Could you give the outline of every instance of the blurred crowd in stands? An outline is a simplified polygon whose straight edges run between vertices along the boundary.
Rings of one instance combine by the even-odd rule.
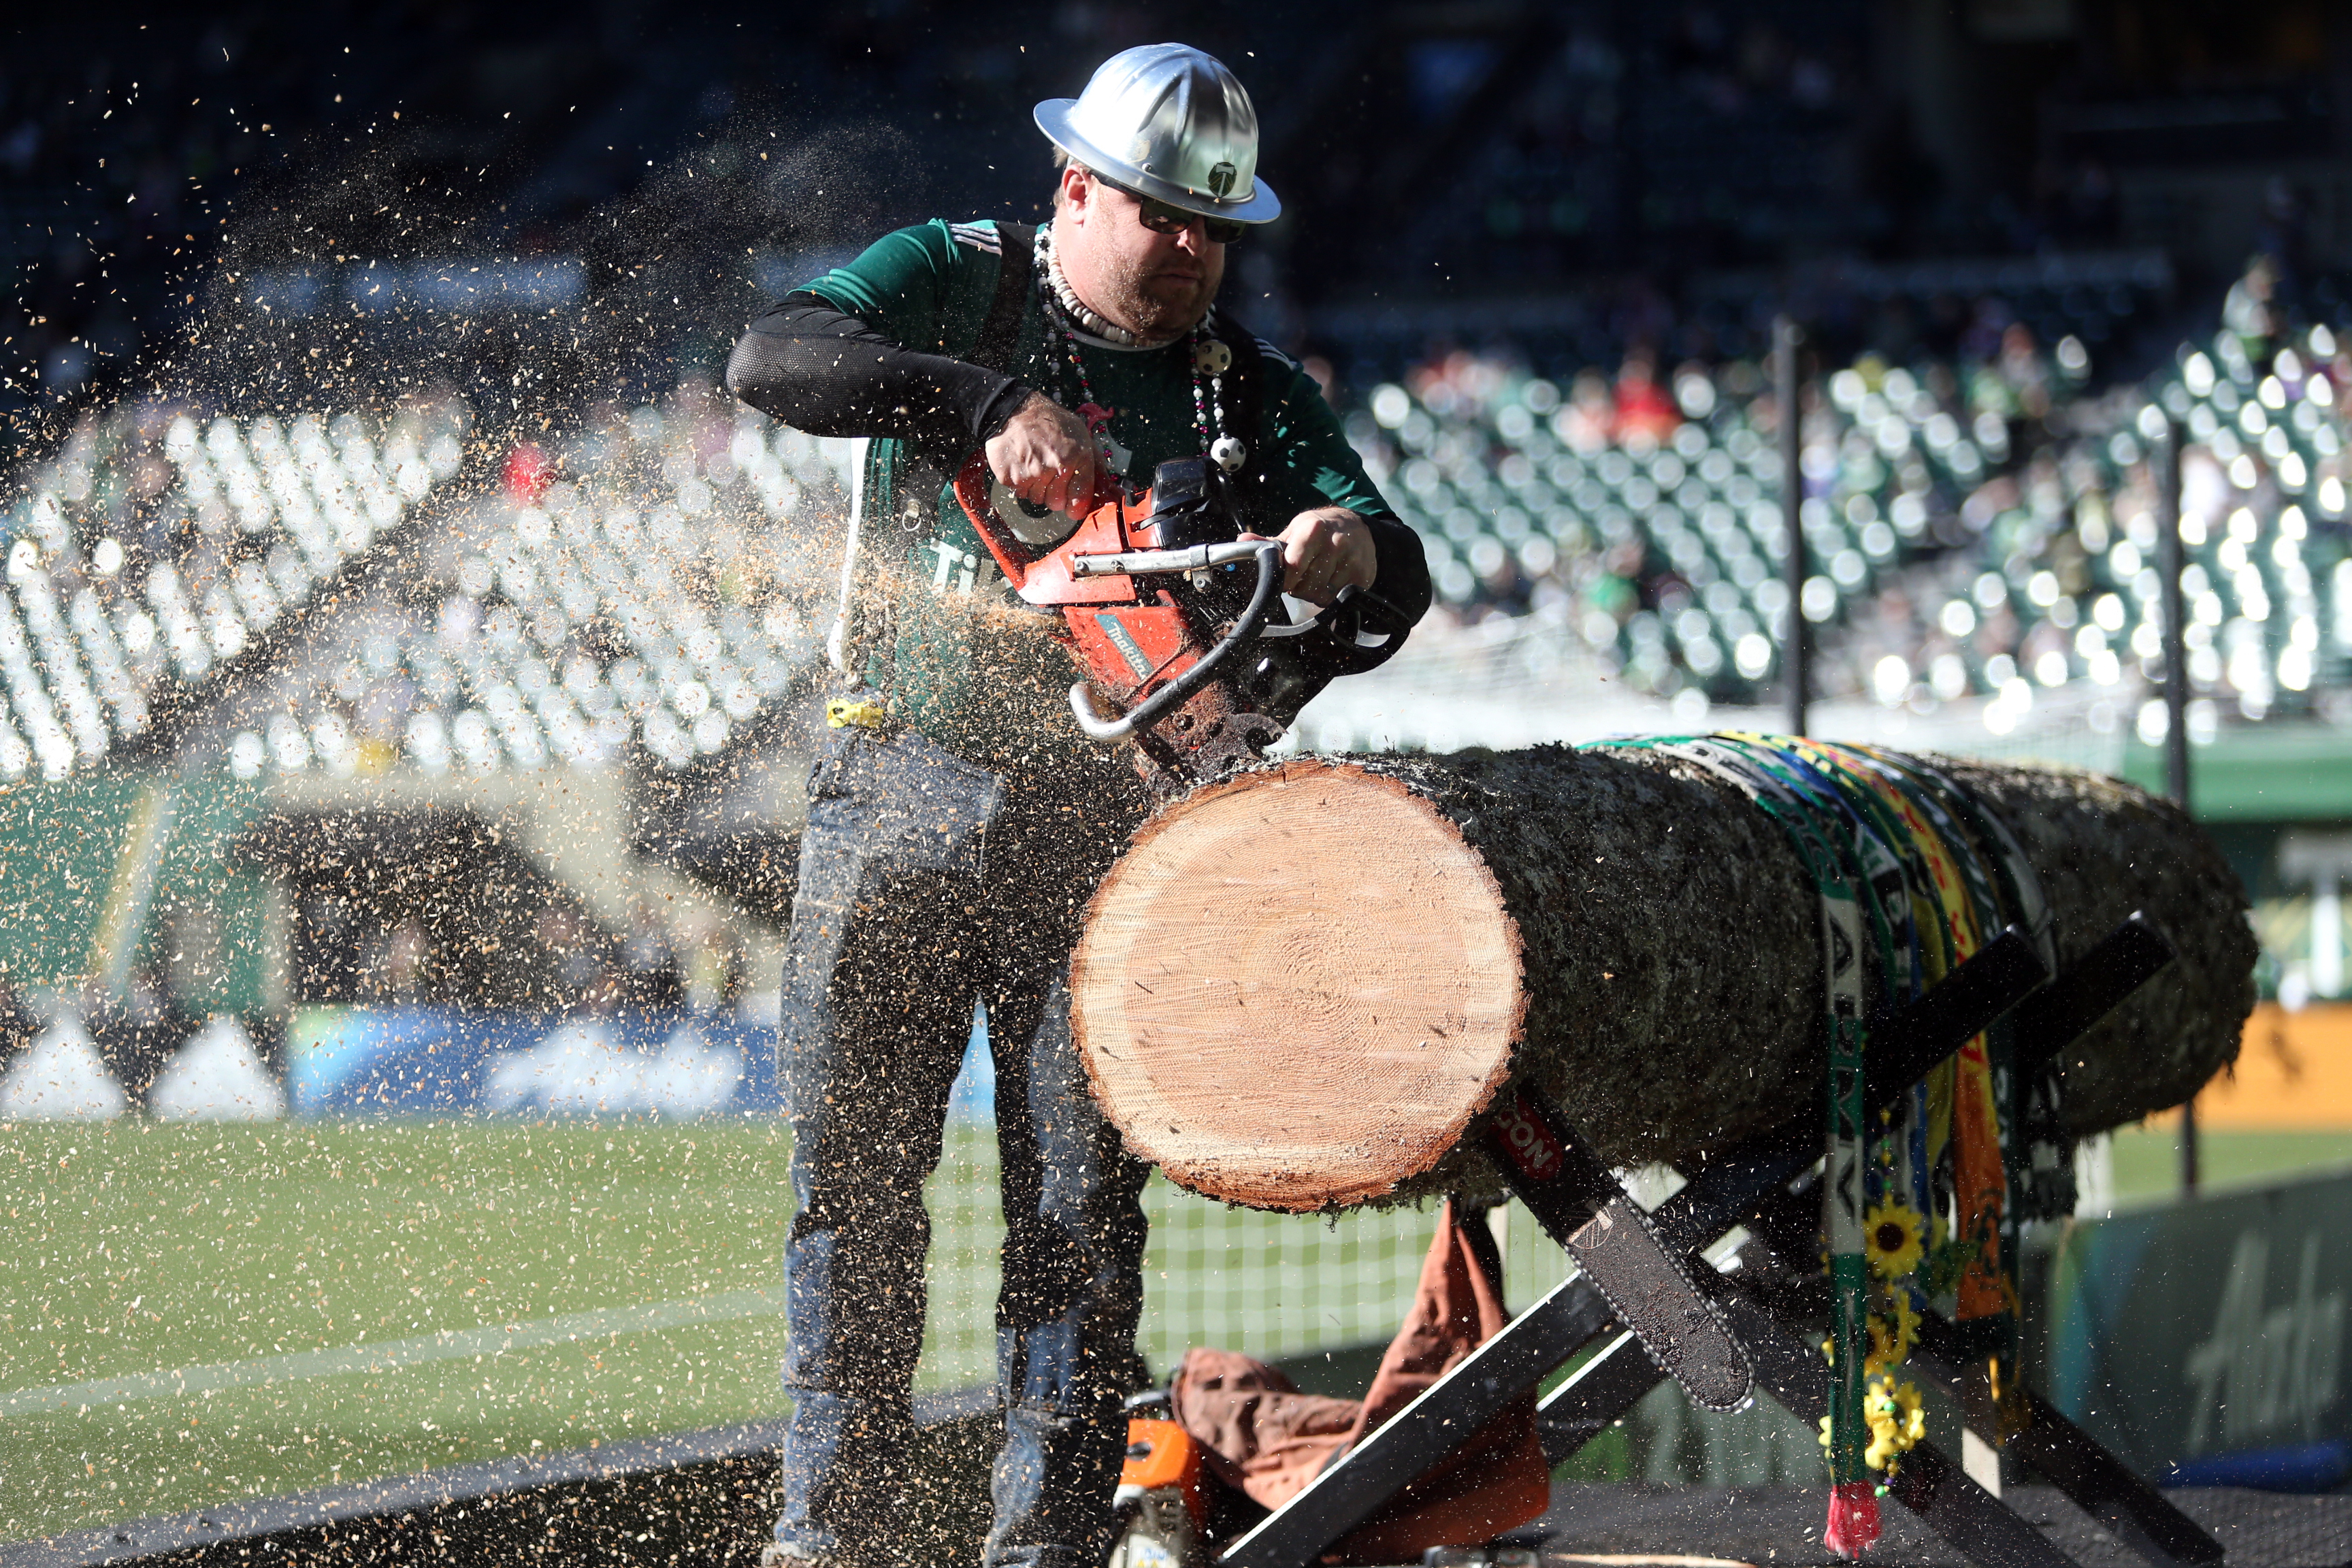
[[[414,398],[385,420],[351,414],[204,417],[195,405],[150,398],[81,415],[54,461],[23,471],[0,516],[8,542],[8,582],[0,591],[0,670],[16,690],[14,711],[0,711],[0,777],[63,774],[123,744],[217,744],[232,774],[372,767],[372,757],[405,755],[430,772],[564,762],[593,766],[640,745],[672,769],[719,751],[742,724],[775,704],[813,655],[806,605],[831,573],[824,553],[839,517],[848,446],[778,429],[701,384],[683,386],[661,406],[602,407],[551,445],[477,449],[476,468],[447,499],[435,493],[464,470],[468,409],[446,396]],[[196,698],[229,668],[265,670],[277,699],[252,710],[210,711]],[[301,612],[332,591],[340,614],[317,620]],[[425,532],[408,524],[428,497],[436,502]],[[160,711],[171,733],[149,736]]]
[[[1988,296],[1951,354],[1811,361],[1801,407],[1802,590],[1789,593],[1779,405],[1759,359],[1663,357],[1643,345],[1609,364],[1540,374],[1525,353],[1445,348],[1390,380],[1356,384],[1311,356],[1382,490],[1423,535],[1441,596],[1422,639],[1435,646],[1505,623],[1556,640],[1588,668],[1701,720],[1711,705],[1771,701],[1793,616],[1815,626],[1818,691],[1925,714],[1949,707],[1997,734],[2053,721],[2163,738],[2156,446],[2179,429],[2191,740],[2279,714],[2352,721],[2352,461],[2346,455],[2352,332],[2305,313],[2258,258],[2203,331],[2139,380],[2106,380],[2081,335],[2047,338]],[[5,512],[7,574],[0,591],[0,773],[59,778],[167,728],[166,750],[246,779],[412,769],[430,779],[563,767],[714,779],[786,714],[817,661],[814,608],[845,494],[846,447],[780,429],[691,382],[651,405],[605,406],[540,445],[482,444],[462,402],[419,396],[386,416],[325,410],[284,418],[149,399],[83,415],[52,461],[24,471]],[[482,991],[496,1003],[598,1018],[743,1010],[745,953],[726,930],[676,931],[646,914],[610,930],[550,884],[487,947],[512,942],[533,989]],[[355,907],[295,877],[295,1001],[380,1007],[453,995],[452,931]],[[196,1026],[177,977],[151,963],[76,1004],[107,1069],[134,1095]],[[297,614],[333,592],[336,617]]]
[[[1257,12],[1031,0],[975,11],[929,0],[795,13],[711,11],[647,22],[626,7],[287,11],[247,5],[124,16],[100,37],[66,12],[27,23],[0,70],[0,264],[15,275],[0,349],[0,416],[25,417],[119,380],[143,352],[152,365],[244,270],[572,253],[587,258],[592,317],[624,316],[639,343],[593,339],[585,355],[706,358],[738,331],[751,298],[683,275],[771,254],[782,272],[916,216],[1033,216],[1045,171],[1027,110],[1118,47],[1178,32],[1231,59],[1259,92],[1265,168],[1293,216],[1234,259],[1253,325],[1282,343],[1318,348],[1354,383],[1395,378],[1431,335],[1418,328],[1367,339],[1333,322],[1370,299],[1532,300],[1575,318],[1511,337],[1555,381],[1645,344],[1664,362],[1752,359],[1777,309],[1805,319],[1832,358],[1982,358],[1983,296],[1997,294],[2046,346],[2074,334],[2113,372],[2145,369],[2134,342],[2171,311],[2171,263],[2147,258],[2047,285],[1938,275],[1931,258],[2122,254],[2109,148],[2053,133],[2031,163],[1964,198],[1922,145],[1918,114],[1868,0],[1742,9],[1700,0],[1643,10],[1535,5],[1431,13],[1315,1]],[[2280,262],[2279,289],[2330,312],[2302,258],[2308,195],[2280,181],[2253,238]],[[448,382],[468,391],[467,355],[510,384],[513,350],[482,332],[436,343]],[[578,375],[540,394],[586,402],[614,389]],[[1981,115],[2034,112],[2004,83]],[[624,278],[643,284],[625,305],[602,292]]]
[[[1801,408],[1805,590],[1794,610],[1820,626],[1819,689],[1922,710],[1975,699],[1994,731],[2013,728],[2053,688],[2092,691],[2088,723],[2160,733],[2160,599],[2154,568],[2159,501],[2148,456],[2172,419],[2180,428],[2193,726],[2209,736],[2221,713],[2342,712],[2341,676],[2352,660],[2352,558],[2347,558],[2342,392],[2352,374],[2352,346],[2283,299],[2275,259],[2258,256],[2229,294],[2221,331],[2184,344],[2151,376],[2100,388],[2089,348],[2072,332],[2047,342],[1993,300],[1979,300],[1951,357],[1864,355],[1817,366]],[[1659,696],[1694,689],[1714,701],[1758,702],[1778,677],[1789,614],[1777,405],[1757,360],[1660,362],[1644,351],[1555,380],[1511,354],[1451,350],[1358,395],[1348,427],[1390,497],[1425,536],[1443,615],[1460,624],[1534,614],[1582,641],[1613,678]]]

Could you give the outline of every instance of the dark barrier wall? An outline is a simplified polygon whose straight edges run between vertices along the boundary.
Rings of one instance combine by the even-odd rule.
[[[2193,1482],[2270,1485],[2317,1490],[2352,1467],[2352,1389],[2347,1380],[2347,1298],[2352,1291],[2352,1173],[2074,1225],[2061,1242],[2052,1280],[2048,1389],[2056,1404],[2144,1474]]]

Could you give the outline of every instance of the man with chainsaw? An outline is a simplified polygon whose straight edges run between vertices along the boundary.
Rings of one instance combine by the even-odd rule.
[[[922,1339],[929,1226],[920,1187],[940,1157],[946,1105],[978,1000],[993,1049],[1005,1237],[997,1324],[1005,1442],[993,1471],[989,1564],[1096,1568],[1108,1552],[1125,1427],[1120,1400],[1147,1378],[1137,1352],[1145,1173],[1094,1105],[1070,1037],[1066,967],[1086,900],[1150,805],[1133,762],[1154,742],[1107,748],[1073,720],[1060,601],[1008,591],[1006,550],[1049,552],[1106,504],[1136,507],[1181,471],[1201,515],[1226,518],[1227,538],[1279,542],[1259,563],[1299,609],[1265,616],[1266,636],[1328,627],[1351,600],[1378,606],[1392,631],[1374,656],[1357,658],[1355,620],[1325,639],[1337,653],[1283,655],[1298,679],[1250,692],[1253,751],[1325,679],[1384,657],[1429,603],[1420,543],[1381,500],[1311,377],[1214,307],[1228,247],[1280,210],[1256,170],[1256,116],[1233,73],[1198,49],[1164,44],[1127,50],[1098,68],[1081,96],[1036,107],[1060,171],[1049,225],[934,222],[898,232],[788,296],[748,330],[729,365],[729,386],[750,405],[811,434],[866,437],[830,655],[842,679],[814,768],[787,957],[780,1065],[791,1102],[796,1213],[787,1247],[789,1425],[772,1562],[852,1565],[920,1561],[932,1547],[905,1539],[911,1379]],[[1201,613],[1208,635],[1239,644],[1258,622]],[[1228,668],[1275,668],[1252,640]]]

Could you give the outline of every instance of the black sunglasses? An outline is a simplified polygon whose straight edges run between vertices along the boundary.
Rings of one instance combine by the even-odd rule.
[[[1139,204],[1139,220],[1144,227],[1157,233],[1171,236],[1181,234],[1196,223],[1202,226],[1205,239],[1223,245],[1233,245],[1244,237],[1250,226],[1235,221],[1208,217],[1150,196],[1087,170],[1089,176],[1099,184],[1133,198]]]

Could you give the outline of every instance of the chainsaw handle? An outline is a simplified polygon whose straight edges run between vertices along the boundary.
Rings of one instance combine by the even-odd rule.
[[[1204,684],[1240,645],[1255,637],[1263,626],[1284,571],[1284,550],[1279,541],[1257,542],[1253,552],[1258,566],[1257,578],[1251,601],[1228,635],[1199,660],[1151,695],[1116,719],[1106,719],[1096,709],[1091,689],[1084,680],[1073,685],[1069,696],[1073,714],[1083,731],[1091,739],[1104,745],[1125,740],[1182,703]]]
[[[1108,575],[1149,575],[1203,571],[1257,558],[1261,541],[1238,541],[1173,549],[1069,556],[1070,574],[1075,578]]]
[[[1402,609],[1369,589],[1349,585],[1339,590],[1330,605],[1315,617],[1311,628],[1321,635],[1317,654],[1336,674],[1361,674],[1386,661],[1403,645],[1414,624]],[[1367,635],[1381,639],[1367,647],[1360,639]]]

